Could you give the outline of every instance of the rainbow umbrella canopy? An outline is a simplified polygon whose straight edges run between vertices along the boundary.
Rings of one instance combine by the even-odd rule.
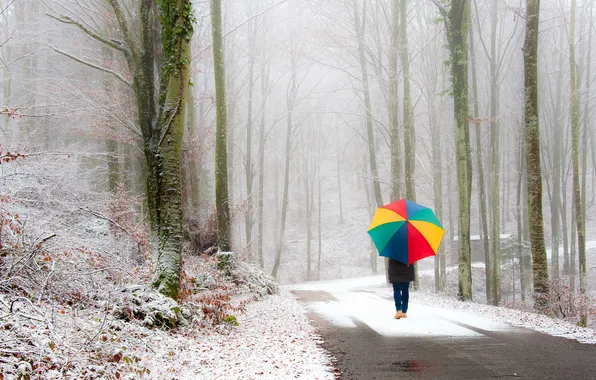
[[[445,231],[435,215],[431,209],[405,199],[401,199],[384,206],[377,208],[370,225],[368,231],[380,255],[402,262],[408,265],[422,259],[436,254]]]

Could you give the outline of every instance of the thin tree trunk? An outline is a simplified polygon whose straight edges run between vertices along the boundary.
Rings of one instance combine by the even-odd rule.
[[[106,122],[108,130],[107,136],[108,137],[105,143],[107,156],[108,189],[111,195],[116,195],[117,186],[120,181],[120,172],[118,158],[119,149],[118,148],[118,142],[115,138],[116,134],[115,128],[108,118],[106,118]],[[109,101],[113,95],[114,89],[112,77],[106,74],[103,79],[103,85],[106,98]],[[114,50],[103,44],[101,51],[103,60],[110,66],[113,60],[113,51]]]
[[[470,41],[472,82],[474,103],[474,115],[477,121],[475,122],[476,151],[478,171],[478,192],[480,207],[480,216],[482,232],[482,239],[484,252],[485,262],[486,292],[487,303],[494,304],[491,300],[492,296],[493,279],[492,272],[492,262],[489,248],[488,229],[487,217],[488,217],[486,201],[486,195],[484,174],[483,157],[482,143],[480,127],[481,127],[479,111],[478,88],[474,38],[472,28],[470,28]]]
[[[266,142],[265,127],[267,91],[269,83],[270,64],[263,64],[261,67],[261,118],[259,130],[260,145],[259,146],[259,158],[258,189],[258,226],[257,249],[258,262],[261,268],[264,268],[263,245],[263,239],[264,233],[263,229],[264,215],[263,209],[264,203],[264,184],[265,162],[265,152]]]
[[[438,124],[437,119],[435,99],[437,90],[437,83],[436,78],[434,76],[426,87],[429,112],[429,124],[431,132],[432,157],[433,167],[433,194],[435,213],[440,222],[443,217],[443,173],[442,162],[443,160],[441,138],[441,130]],[[441,262],[444,261],[445,245],[441,244],[434,261],[435,283],[435,292],[439,292],[442,287],[444,273],[442,273],[442,269]]]
[[[492,262],[492,273],[493,277],[492,284],[492,304],[499,305],[501,294],[501,286],[500,233],[500,196],[500,155],[499,138],[500,130],[498,117],[499,109],[499,86],[496,57],[497,32],[498,12],[498,0],[493,0],[492,4],[491,43],[490,71],[491,91],[491,104],[490,125],[491,147],[491,199],[490,203],[491,207],[491,228],[490,235]]]
[[[304,161],[303,171],[305,196],[306,214],[305,218],[307,234],[306,244],[307,274],[306,276],[307,280],[311,280],[312,270],[311,266],[312,258],[311,246],[312,240],[312,196],[311,191],[309,163],[308,156],[306,150],[307,145],[306,141],[303,141],[303,163]]]
[[[587,163],[588,137],[590,130],[589,112],[590,104],[591,72],[591,56],[593,20],[593,2],[590,2],[589,15],[589,31],[586,68],[586,84],[585,93],[587,94],[584,107],[584,122],[582,148],[582,182],[580,212],[582,219],[582,227],[583,251],[580,246],[579,259],[580,294],[585,297],[588,290],[587,278],[585,238],[586,202]],[[588,317],[587,302],[582,305],[580,312],[580,324],[585,327],[588,327]],[[575,0],[572,4],[575,5]]]
[[[575,37],[576,15],[576,0],[571,0],[571,13],[569,31],[569,56],[570,78],[570,121],[572,140],[572,154],[571,154],[573,178],[573,201],[572,205],[573,209],[574,221],[572,227],[575,231],[572,235],[572,244],[575,243],[576,233],[577,231],[577,239],[578,257],[581,257],[582,253],[585,255],[585,229],[583,225],[583,216],[581,203],[582,199],[580,184],[579,151],[579,97],[577,87],[579,82],[575,57]],[[572,268],[574,281],[576,272],[575,263],[575,249],[572,249]],[[575,280],[572,288],[575,292]]]
[[[406,198],[413,202],[416,202],[415,165],[416,147],[416,138],[413,109],[411,100],[410,77],[410,59],[408,49],[407,24],[407,0],[401,0],[400,17],[400,25],[401,27],[399,39],[400,43],[400,53],[402,66],[404,101],[404,140],[406,192]],[[413,286],[413,290],[418,290],[419,286],[418,275],[418,265],[414,263],[415,280]]]
[[[401,182],[402,173],[401,162],[401,153],[399,133],[398,100],[398,59],[399,37],[399,0],[392,0],[392,9],[391,42],[389,58],[389,82],[390,80],[389,112],[391,127],[390,133],[391,155],[391,184],[392,188],[391,195],[391,201],[395,201],[402,196]]]
[[[524,305],[526,301],[525,297],[526,295],[525,264],[524,250],[522,245],[524,241],[523,236],[523,220],[522,197],[522,191],[524,175],[524,142],[521,138],[518,144],[518,171],[517,194],[516,206],[517,222],[517,234],[518,254],[519,268],[520,284],[521,300]]]
[[[317,170],[318,182],[318,253],[317,276],[317,280],[321,279],[322,254],[322,229],[321,208],[322,203],[321,200],[322,195],[321,182],[321,174],[319,169]],[[318,157],[319,161],[318,166],[320,167],[321,164],[320,159],[320,150]],[[321,126],[319,125],[318,131],[320,131]]]
[[[248,253],[248,260],[252,262],[253,256],[252,241],[253,219],[254,206],[253,203],[253,182],[254,176],[252,158],[252,152],[253,120],[253,100],[254,78],[254,68],[255,58],[254,54],[253,41],[250,42],[249,57],[249,63],[248,68],[249,72],[248,93],[247,115],[245,165],[247,200],[247,206],[245,216],[246,245]],[[250,28],[248,30],[253,32],[251,34],[255,33],[254,28]],[[248,24],[252,26],[252,22]]]
[[[380,180],[378,174],[373,127],[373,119],[367,63],[365,53],[365,46],[364,39],[367,5],[367,0],[364,0],[362,12],[362,18],[359,13],[359,8],[356,0],[353,1],[355,25],[358,41],[359,60],[361,68],[362,76],[366,125],[370,165],[372,178],[374,187],[374,194],[377,206],[378,207],[382,206],[383,202],[380,186]]]
[[[455,234],[455,223],[453,219],[454,214],[454,210],[452,196],[453,187],[452,186],[452,178],[453,176],[451,172],[447,177],[447,188],[448,204],[449,226],[449,240],[450,248],[452,248],[454,244]],[[452,255],[454,253],[452,249],[449,250]],[[459,240],[458,242],[458,253],[459,251]],[[447,158],[451,154],[446,154]],[[452,152],[447,152],[450,153]]]
[[[219,250],[223,252],[227,252],[231,251],[231,221],[229,205],[228,178],[227,135],[227,109],[225,79],[224,49],[222,27],[221,0],[211,0],[211,13],[212,27],[214,72],[216,95],[216,114],[217,118],[215,154],[215,180],[216,184],[215,188],[216,198],[218,246]]]
[[[293,117],[293,111],[297,95],[298,88],[296,68],[296,53],[291,51],[291,77],[288,86],[286,99],[287,109],[287,124],[285,149],[283,191],[281,203],[281,214],[279,235],[277,241],[275,261],[272,271],[272,276],[277,278],[278,272],[281,262],[282,245],[285,232],[288,203],[289,181],[292,139]]]
[[[337,183],[339,203],[340,220],[339,221],[340,224],[343,224],[344,220],[343,209],[342,190],[341,181],[341,167],[339,139],[336,139],[336,146],[337,150],[336,155],[336,169]]]
[[[563,66],[564,61],[561,55],[559,63],[559,70],[560,74],[557,76],[556,89],[556,95],[554,109],[554,119],[553,138],[552,142],[553,146],[553,189],[551,211],[551,222],[552,238],[551,249],[552,275],[554,280],[558,280],[560,272],[560,253],[559,249],[561,237],[560,236],[561,230],[560,221],[561,199],[561,179],[563,175],[561,165],[561,146],[560,142],[562,138],[561,109],[561,102],[562,104],[561,94]],[[565,251],[563,269],[563,274],[568,274],[569,269],[568,264],[567,251]],[[564,33],[561,33],[561,46],[563,46],[563,40]]]

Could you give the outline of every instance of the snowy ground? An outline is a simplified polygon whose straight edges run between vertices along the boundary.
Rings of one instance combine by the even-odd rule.
[[[145,356],[146,365],[151,371],[151,378],[160,379],[276,379],[333,379],[330,359],[322,348],[318,345],[319,341],[307,319],[304,310],[289,292],[283,290],[279,296],[269,296],[262,301],[250,304],[245,313],[238,316],[239,326],[226,335],[214,333],[193,339],[161,333],[160,343],[161,349],[155,354]]]
[[[249,304],[244,312],[236,316],[240,326],[234,327],[223,325],[216,329],[191,327],[170,332],[158,329],[148,329],[138,324],[120,321],[107,315],[103,318],[94,318],[93,314],[72,318],[67,315],[59,315],[52,327],[73,344],[75,349],[66,358],[67,362],[86,361],[84,368],[80,368],[75,372],[64,369],[64,355],[60,355],[63,340],[58,341],[48,338],[41,319],[37,322],[28,318],[29,324],[21,323],[20,313],[0,315],[0,364],[13,357],[7,356],[12,352],[19,357],[41,345],[49,346],[53,349],[48,353],[19,362],[19,372],[10,371],[6,373],[0,365],[0,379],[51,379],[74,378],[101,379],[211,380],[220,379],[284,379],[329,380],[334,378],[329,358],[323,349],[319,347],[319,340],[308,320],[302,307],[288,291],[282,291],[280,295],[267,296],[260,301]],[[25,337],[34,342],[24,348],[18,348],[16,340]],[[5,329],[17,332],[17,336],[7,335]],[[107,366],[91,364],[102,363]]]

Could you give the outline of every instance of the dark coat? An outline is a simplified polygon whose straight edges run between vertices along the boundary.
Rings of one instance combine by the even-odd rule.
[[[401,262],[389,258],[388,269],[388,278],[390,283],[399,283],[415,281],[414,265],[407,265]]]

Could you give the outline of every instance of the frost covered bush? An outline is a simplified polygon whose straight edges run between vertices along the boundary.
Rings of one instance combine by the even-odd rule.
[[[259,267],[241,261],[232,253],[226,252],[212,256],[204,255],[199,257],[193,255],[185,259],[185,271],[182,294],[185,294],[182,304],[200,310],[202,320],[198,322],[202,325],[211,324],[216,326],[221,325],[236,325],[236,314],[242,313],[247,303],[266,295],[278,293],[278,286],[274,279],[262,271]]]
[[[260,268],[251,264],[243,262],[239,262],[235,271],[233,271],[231,275],[233,280],[239,287],[244,288],[246,292],[252,292],[256,293],[260,296],[270,295],[279,293],[279,288],[277,283],[274,278],[266,273]]]
[[[168,329],[188,324],[185,317],[184,317],[180,306],[176,301],[162,295],[153,289],[142,285],[129,285],[122,288],[119,293],[113,301],[112,314],[117,317],[127,321],[138,321],[142,325],[150,328],[155,327]]]
[[[236,270],[238,264],[238,260],[233,252],[217,252],[216,256],[218,268],[223,271],[226,276],[231,276],[232,272]]]
[[[214,290],[217,284],[217,282],[213,275],[207,272],[203,272],[198,274],[191,279],[191,283],[192,282],[196,291],[207,290]]]

